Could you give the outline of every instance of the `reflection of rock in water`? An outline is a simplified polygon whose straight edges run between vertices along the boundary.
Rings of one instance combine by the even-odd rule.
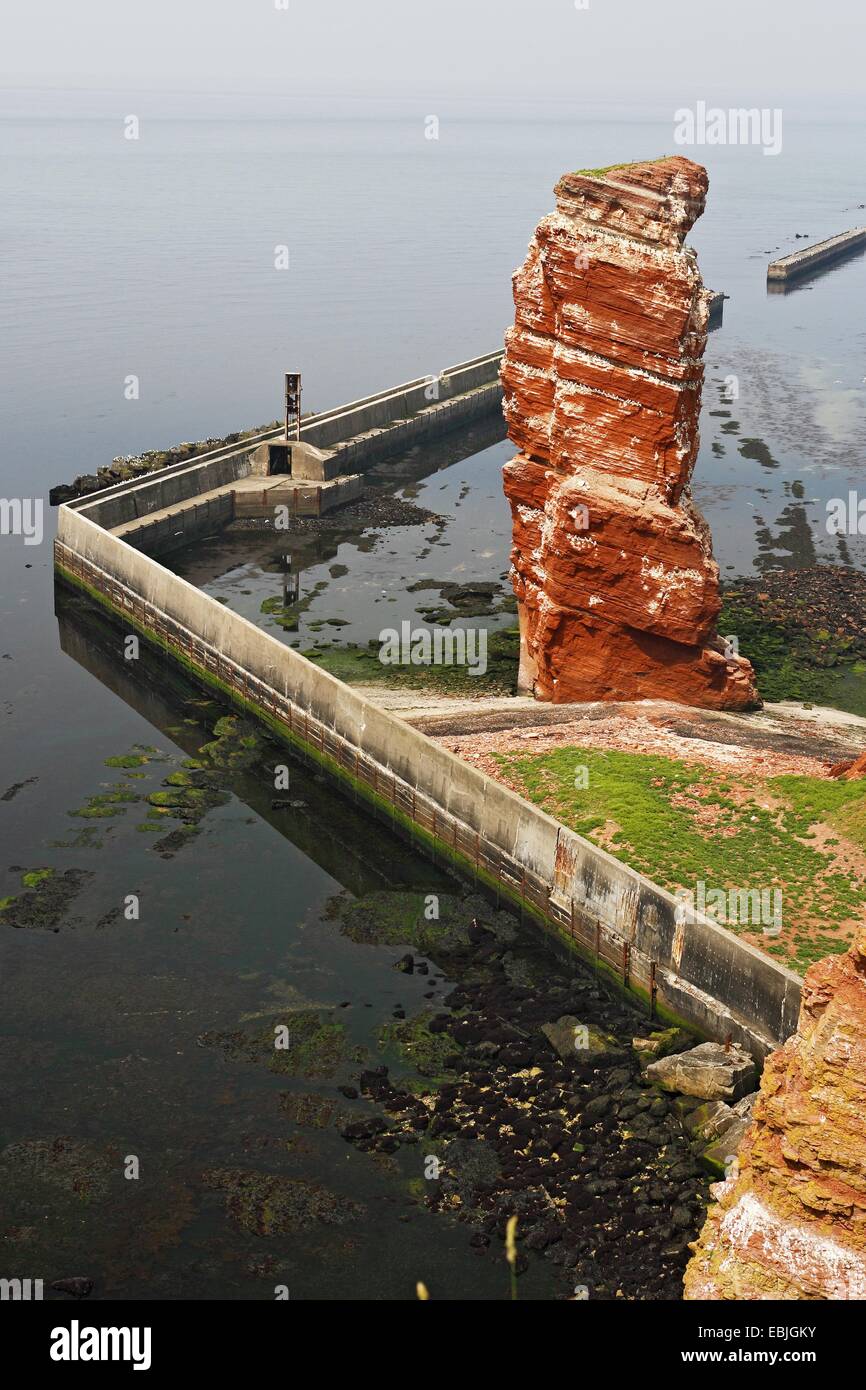
[[[741,438],[739,445],[739,451],[742,457],[758,461],[762,467],[769,469],[776,469],[781,465],[774,459],[769,448],[763,440],[756,438]]]
[[[742,383],[748,383],[748,392],[742,386],[737,408],[747,412],[753,428],[757,425],[763,439],[772,440],[774,453],[809,463],[841,469],[847,473],[852,461],[851,451],[866,431],[866,399],[861,391],[829,391],[830,370],[815,366],[811,359],[799,359],[759,350],[740,340],[730,344],[732,366]],[[832,417],[834,407],[838,413],[835,421]]]
[[[758,554],[755,560],[755,567],[763,571],[777,568],[798,569],[808,568],[816,565],[817,559],[812,528],[804,505],[791,503],[780,512],[775,538],[769,527],[756,516],[756,538]]]

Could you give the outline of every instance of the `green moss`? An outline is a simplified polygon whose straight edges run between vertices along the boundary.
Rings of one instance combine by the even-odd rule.
[[[866,848],[866,784],[805,777],[774,778],[766,788],[782,804],[778,810],[768,810],[741,785],[735,800],[730,779],[710,769],[652,755],[569,747],[535,756],[498,755],[497,762],[528,799],[582,835],[598,839],[604,829],[603,843],[611,853],[671,891],[704,882],[708,888],[781,889],[785,924],[794,908],[801,918],[838,926],[860,918],[866,882],[837,870],[817,846],[809,843],[816,825],[829,823]],[[796,968],[804,969],[814,955],[806,943],[793,949],[787,942],[774,944],[774,953]],[[589,787],[575,788],[575,767],[587,767]],[[829,938],[843,951],[848,943],[843,937]]]
[[[461,665],[447,666],[385,665],[378,659],[379,642],[364,647],[353,644],[314,648],[303,653],[307,658],[347,684],[386,684],[391,687],[404,687],[440,693],[466,695],[514,694],[519,658],[519,632],[517,628],[489,631],[487,642],[487,670],[482,674],[472,675],[469,667]]]
[[[199,748],[200,766],[227,769],[240,769],[252,766],[260,759],[263,751],[263,740],[255,727],[233,715],[227,715],[218,719],[214,726],[215,738]]]
[[[36,888],[42,883],[53,876],[56,871],[52,868],[43,868],[25,872],[22,876],[22,884],[27,888]]]
[[[640,164],[661,162],[666,159],[674,157],[675,156],[666,155],[650,160],[627,161],[596,168],[585,168],[574,171],[577,175],[593,177],[601,177],[614,170],[631,167],[636,164]]]
[[[124,786],[119,786],[109,792],[96,794],[87,798],[86,804],[68,813],[72,816],[88,819],[106,819],[125,814],[127,805],[137,802],[140,798],[138,793]]]
[[[149,760],[145,755],[138,753],[106,758],[105,765],[109,767],[138,768],[147,764]]]

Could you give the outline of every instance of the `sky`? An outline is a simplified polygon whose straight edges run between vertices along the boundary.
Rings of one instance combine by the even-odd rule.
[[[433,114],[525,119],[588,111],[617,118],[652,118],[702,99],[714,104],[785,108],[786,117],[864,113],[863,59],[866,16],[863,0],[551,0],[0,0],[0,115],[112,115],[129,108],[154,116],[375,115]]]

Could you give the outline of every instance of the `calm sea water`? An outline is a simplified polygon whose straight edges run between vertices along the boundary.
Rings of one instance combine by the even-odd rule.
[[[147,122],[137,143],[124,140],[120,122],[0,122],[5,273],[0,291],[2,496],[47,497],[48,487],[123,454],[225,432],[278,416],[283,370],[303,371],[305,409],[323,408],[496,347],[511,316],[510,277],[563,169],[655,156],[673,147],[670,128],[630,124],[452,124],[428,142],[421,122]],[[0,790],[23,784],[0,808],[0,897],[20,891],[20,870],[44,866],[93,874],[60,933],[1,930],[0,967],[7,1141],[75,1140],[144,1152],[173,1177],[172,1226],[140,1247],[131,1273],[97,1222],[67,1235],[63,1273],[86,1273],[94,1263],[114,1293],[258,1296],[254,1277],[222,1263],[184,1179],[193,1146],[201,1162],[214,1162],[259,1103],[253,1082],[222,1078],[192,1045],[194,1033],[256,1007],[265,981],[293,974],[305,950],[305,993],[336,1003],[359,978],[384,1010],[393,1001],[394,981],[346,946],[308,949],[328,896],[341,886],[367,890],[347,848],[362,832],[350,824],[342,850],[324,858],[304,834],[288,835],[240,799],[211,814],[200,842],[166,862],[122,818],[101,827],[101,850],[71,843],[80,826],[68,813],[117,780],[104,762],[143,742],[179,759],[191,745],[169,731],[195,716],[167,692],[163,708],[118,689],[107,664],[57,630],[50,551],[52,520],[48,507],[43,545],[0,538]],[[866,257],[850,261],[787,295],[766,295],[768,259],[866,220],[862,127],[789,125],[779,158],[751,148],[695,151],[712,175],[708,211],[693,233],[706,283],[729,294],[723,327],[710,337],[701,455],[694,484],[725,573],[846,557],[823,526],[825,500],[859,485],[863,459]],[[452,518],[424,563],[437,577],[494,578],[507,567],[507,517],[496,480],[508,446],[496,445],[413,484],[418,503]],[[336,557],[358,577],[322,595],[309,616],[342,615],[363,633],[380,615],[362,602],[419,572],[419,536],[400,530],[361,550],[353,540],[320,561],[323,577]],[[435,1257],[467,1298],[495,1288],[439,1223]],[[414,1264],[394,1225],[382,1234],[381,1297],[412,1287]],[[388,844],[389,882],[423,887],[431,869]],[[96,927],[133,890],[149,905],[143,922]],[[249,588],[254,612],[262,593],[253,560],[227,589]],[[307,1275],[306,1291],[351,1297],[348,1287]],[[4,1224],[26,1227],[27,1212],[5,1203]],[[289,270],[274,269],[275,247],[288,246]],[[730,405],[718,398],[730,375],[739,393]],[[124,398],[126,377],[140,380],[139,400]],[[846,553],[863,565],[866,550],[856,537]]]

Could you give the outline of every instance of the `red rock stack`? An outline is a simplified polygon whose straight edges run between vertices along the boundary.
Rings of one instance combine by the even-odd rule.
[[[523,266],[514,276],[515,324],[507,333],[502,375],[508,433],[521,452],[504,468],[504,484],[513,514],[512,578],[519,605],[521,636],[520,688],[554,702],[657,697],[713,708],[744,708],[760,703],[749,661],[727,653],[714,632],[721,604],[708,526],[689,500],[688,485],[698,451],[698,425],[709,302],[692,252],[682,240],[704,208],[708,182],[706,170],[683,157],[564,175],[556,187],[557,208],[539,223]]]
[[[821,960],[806,972],[798,1030],[767,1062],[749,1128],[730,1177],[712,1189],[715,1199],[685,1275],[685,1299],[697,1300],[866,1299],[866,935],[865,931],[846,954]]]

